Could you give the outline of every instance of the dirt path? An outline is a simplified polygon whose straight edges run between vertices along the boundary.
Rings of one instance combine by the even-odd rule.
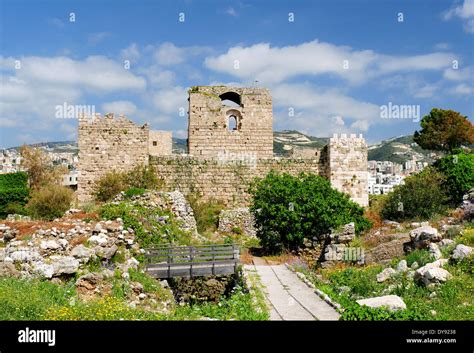
[[[271,305],[270,320],[338,320],[339,315],[335,309],[325,302],[310,288],[298,278],[296,274],[291,271],[284,265],[268,265],[264,260],[260,259],[254,258],[254,265],[245,265],[243,269],[257,274],[262,285],[263,289],[268,301]]]

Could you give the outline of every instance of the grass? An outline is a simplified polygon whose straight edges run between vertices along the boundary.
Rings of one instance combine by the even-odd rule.
[[[75,289],[73,280],[65,284],[55,284],[50,282],[33,279],[2,278],[0,280],[0,320],[199,320],[205,317],[220,320],[268,320],[268,312],[261,309],[261,298],[256,300],[254,295],[237,286],[233,293],[227,298],[223,299],[217,303],[189,304],[183,306],[175,305],[168,314],[140,308],[130,308],[125,299],[130,289],[128,282],[115,278],[111,279],[113,285],[110,295],[86,302],[78,299]],[[131,269],[129,273],[132,281],[141,282],[145,293],[157,293],[160,300],[167,301],[171,299],[170,293],[165,291],[157,281],[147,275]]]
[[[359,268],[353,267],[319,270],[319,273],[298,267],[296,270],[304,273],[317,287],[342,306],[346,310],[341,319],[351,320],[474,320],[474,275],[473,271],[474,257],[471,257],[458,264],[443,267],[453,275],[452,279],[434,289],[430,289],[415,283],[401,274],[381,284],[376,281],[376,276],[384,267],[380,265],[373,265]],[[362,308],[355,303],[356,299],[385,295],[390,294],[399,295],[407,305],[407,310],[401,313],[389,313],[383,310],[374,310],[367,308]],[[423,251],[414,252],[405,257],[408,263],[416,261],[421,265],[427,258]],[[346,287],[344,291],[342,287]]]

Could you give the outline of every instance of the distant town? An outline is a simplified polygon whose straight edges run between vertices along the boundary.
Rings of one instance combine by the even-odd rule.
[[[422,154],[415,150],[417,145],[413,143],[403,144],[399,140],[405,140],[409,137],[401,137],[396,139],[384,141],[376,145],[369,146],[368,175],[368,193],[374,195],[381,195],[390,193],[394,187],[404,183],[404,179],[408,176],[421,171],[430,164],[429,162],[437,158],[437,153]],[[47,155],[53,165],[61,165],[68,168],[69,172],[63,176],[63,185],[68,186],[75,190],[77,187],[78,173],[77,169],[78,159],[78,151],[77,144],[69,141],[67,142],[59,142],[38,144],[32,146],[42,149]],[[21,165],[21,156],[18,147],[11,148],[0,149],[0,174],[16,172],[22,170]],[[283,133],[287,136],[284,139],[286,143],[293,144],[294,139],[303,140],[307,137],[303,134],[291,131],[293,132],[277,132],[276,141],[281,141]],[[385,155],[372,152],[387,149],[387,145],[400,150],[398,151],[391,151],[391,156],[398,156],[398,162],[391,160],[379,160]],[[173,139],[173,151],[179,153],[186,153],[185,146],[185,140],[177,139]],[[371,155],[377,157],[377,159],[371,159]]]

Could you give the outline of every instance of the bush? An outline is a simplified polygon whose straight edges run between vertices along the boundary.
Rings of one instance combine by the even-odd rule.
[[[207,202],[202,201],[197,195],[191,195],[187,198],[190,205],[193,210],[195,219],[196,219],[197,229],[199,233],[210,232],[216,231],[218,227],[219,217],[220,212],[226,207],[221,201],[212,200]]]
[[[349,196],[332,188],[328,180],[320,176],[302,173],[298,176],[270,172],[264,179],[256,180],[251,186],[250,191],[253,196],[253,203],[250,210],[254,214],[257,230],[257,235],[261,240],[263,247],[272,252],[280,251],[284,248],[293,249],[302,245],[304,238],[312,239],[350,222],[354,222],[358,233],[370,227],[370,222],[363,215],[364,209],[349,199]]]
[[[74,193],[70,188],[59,185],[52,184],[44,186],[40,189],[33,192],[31,198],[26,207],[28,214],[35,218],[39,218],[49,220],[63,216],[64,212],[69,209],[74,198]]]
[[[124,175],[125,184],[130,188],[147,189],[156,189],[160,187],[160,182],[157,176],[157,172],[154,166],[150,165],[138,165]]]
[[[0,217],[4,217],[13,213],[23,214],[25,211],[23,207],[27,202],[29,197],[28,180],[28,175],[24,172],[19,172],[15,173],[0,174]]]
[[[395,311],[392,312],[382,308],[372,308],[367,306],[363,306],[356,304],[346,307],[339,320],[348,321],[393,321],[397,320],[406,321],[421,320],[425,320],[430,319],[418,311],[405,310]]]
[[[381,215],[386,219],[399,221],[410,220],[424,220],[428,219],[435,214],[445,212],[448,198],[443,187],[444,179],[443,175],[433,168],[430,167],[417,174],[406,178],[404,184],[396,186],[393,192],[389,194]]]
[[[445,180],[443,184],[450,198],[451,203],[455,205],[459,204],[462,200],[463,195],[467,193],[472,188],[474,188],[474,154],[469,152],[469,154],[461,152],[462,153],[447,156],[435,162],[434,167],[445,176]]]
[[[138,165],[128,172],[121,172],[113,171],[107,173],[96,182],[94,196],[99,201],[105,202],[109,201],[122,191],[127,190],[126,196],[130,197],[134,195],[140,195],[147,189],[158,189],[161,185],[161,184],[157,176],[155,168],[152,166],[146,166]]]
[[[120,172],[113,171],[107,173],[96,182],[94,195],[98,201],[106,202],[110,200],[126,188],[126,182],[125,184],[124,174]]]
[[[430,254],[428,250],[424,249],[417,249],[407,254],[406,259],[408,267],[409,266],[410,266],[415,262],[417,262],[420,267],[425,265],[431,262],[435,261],[435,258]]]
[[[124,192],[126,198],[130,198],[134,196],[142,195],[144,194],[146,190],[142,188],[136,188],[134,187],[129,189]]]

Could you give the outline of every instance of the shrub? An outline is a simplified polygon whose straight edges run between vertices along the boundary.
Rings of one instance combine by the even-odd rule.
[[[253,196],[253,202],[251,206],[251,211],[254,215],[257,229],[257,235],[261,240],[263,247],[270,251],[280,251],[284,248],[293,249],[302,245],[303,239],[317,237],[350,222],[354,222],[358,233],[370,227],[370,222],[363,215],[364,209],[351,200],[348,195],[342,193],[332,188],[328,180],[316,175],[303,173],[298,176],[292,176],[288,174],[279,174],[271,172],[263,179],[257,179],[251,186],[250,191]]]
[[[30,185],[32,189],[38,189],[43,186],[51,184],[59,184],[62,176],[68,172],[67,168],[63,166],[54,166],[51,160],[45,152],[38,148],[33,148],[25,145],[20,148],[21,160],[21,166],[26,169],[28,174]]]
[[[136,188],[134,187],[129,189],[124,192],[126,198],[130,198],[134,196],[142,195],[144,194],[146,190],[142,188]]]
[[[219,217],[220,212],[226,207],[221,201],[211,200],[207,202],[202,201],[198,196],[194,195],[189,195],[187,199],[190,205],[193,210],[197,225],[197,229],[199,233],[210,232],[216,231],[218,227]]]
[[[123,173],[113,171],[107,173],[96,182],[94,194],[97,200],[105,202],[110,200],[126,188],[126,185]]]
[[[410,266],[415,262],[417,262],[420,267],[425,265],[431,262],[435,261],[435,258],[430,254],[428,250],[424,249],[417,249],[407,254],[406,259],[408,267],[409,266]]]
[[[60,217],[69,209],[74,198],[74,193],[70,188],[59,185],[51,184],[41,188],[41,189],[34,191],[26,207],[28,214],[36,218],[51,220]]]
[[[160,188],[161,184],[157,176],[157,172],[154,166],[150,165],[138,165],[124,175],[125,183],[129,188],[148,189],[155,189]]]
[[[105,202],[109,201],[122,191],[127,190],[126,196],[130,197],[134,195],[139,195],[144,193],[145,189],[157,189],[162,185],[158,178],[154,167],[152,166],[138,165],[128,172],[121,172],[113,171],[107,173],[96,182],[94,195],[97,200]]]
[[[447,156],[435,162],[434,167],[445,176],[445,180],[443,184],[450,198],[451,203],[455,205],[460,203],[464,194],[465,194],[472,188],[474,188],[474,154],[461,152],[462,153]]]
[[[420,312],[411,310],[389,311],[383,308],[372,308],[367,306],[363,306],[356,304],[346,307],[339,320],[348,321],[392,321],[399,320],[403,321],[424,320],[428,319],[425,315]]]
[[[19,172],[15,173],[0,174],[0,217],[4,217],[10,213],[24,214],[25,211],[23,207],[27,202],[29,197],[28,180],[28,175],[24,172]]]
[[[430,167],[417,174],[406,178],[404,184],[395,187],[393,192],[389,194],[384,208],[381,215],[386,219],[401,221],[414,219],[423,220],[428,219],[435,214],[441,213],[445,210],[448,199],[443,187],[444,178],[442,174]]]

